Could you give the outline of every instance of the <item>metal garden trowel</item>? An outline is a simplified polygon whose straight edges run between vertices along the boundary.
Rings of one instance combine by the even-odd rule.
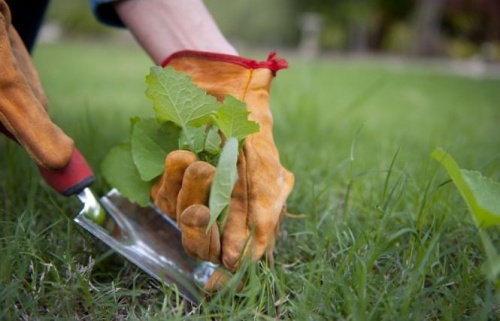
[[[184,298],[192,303],[196,304],[201,300],[203,286],[214,270],[214,265],[188,257],[183,248],[181,240],[181,234],[175,222],[155,209],[154,206],[142,207],[130,202],[114,189],[98,200],[89,188],[94,180],[93,172],[79,151],[75,149],[73,156],[68,166],[59,171],[52,171],[40,167],[40,172],[47,183],[60,193],[66,196],[78,195],[84,206],[80,213],[73,220],[111,248],[139,267],[157,280],[177,289]]]

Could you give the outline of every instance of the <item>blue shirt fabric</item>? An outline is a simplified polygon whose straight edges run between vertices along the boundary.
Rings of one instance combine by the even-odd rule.
[[[91,9],[93,13],[97,20],[104,24],[117,27],[125,27],[124,23],[121,20],[114,9],[113,4],[116,0],[89,0]]]

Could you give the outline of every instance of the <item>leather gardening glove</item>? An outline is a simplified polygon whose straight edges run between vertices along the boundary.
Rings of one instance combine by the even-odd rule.
[[[287,67],[287,62],[270,55],[267,61],[260,62],[228,55],[190,51],[181,51],[168,58],[162,66],[167,65],[192,77],[193,82],[221,101],[228,93],[241,101],[245,101],[250,112],[249,119],[260,123],[260,131],[246,138],[237,162],[238,178],[232,194],[229,210],[224,230],[220,232],[217,224],[213,224],[210,231],[205,233],[210,215],[207,205],[211,185],[215,171],[214,166],[202,161],[198,161],[192,152],[181,150],[172,152],[166,157],[165,171],[152,190],[152,197],[159,209],[176,219],[181,229],[183,245],[187,253],[196,258],[220,264],[229,272],[234,273],[245,258],[256,261],[266,255],[272,265],[274,244],[285,209],[285,202],[294,185],[294,176],[281,165],[272,134],[273,119],[269,106],[269,91],[271,82],[277,71]],[[204,287],[208,291],[219,291],[232,276],[217,269]]]
[[[37,164],[49,169],[60,169],[67,165],[73,152],[73,141],[58,127],[51,121],[46,111],[47,107],[47,100],[40,83],[39,78],[30,56],[16,31],[12,25],[10,11],[4,0],[0,0],[0,131],[7,131],[22,145]]]

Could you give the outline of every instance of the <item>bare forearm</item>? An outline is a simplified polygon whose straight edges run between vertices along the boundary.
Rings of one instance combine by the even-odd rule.
[[[122,20],[140,44],[156,64],[159,64],[169,55],[177,51],[187,49],[232,54],[238,54],[234,48],[223,35],[204,4],[202,0],[124,0],[116,2],[115,9]]]

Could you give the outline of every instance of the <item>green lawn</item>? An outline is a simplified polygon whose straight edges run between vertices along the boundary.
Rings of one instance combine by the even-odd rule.
[[[25,152],[0,137],[0,319],[47,320],[86,319],[90,320],[209,319],[374,320],[499,320],[500,298],[481,270],[485,257],[477,231],[465,204],[444,170],[429,154],[437,147],[443,147],[465,168],[477,171],[500,182],[500,80],[455,76],[423,64],[400,64],[340,59],[305,61],[290,56],[291,68],[279,73],[272,88],[272,106],[275,117],[275,137],[283,162],[296,176],[296,185],[288,203],[289,216],[285,218],[277,244],[275,270],[259,265],[249,272],[247,285],[239,295],[224,294],[195,308],[183,302],[170,290],[159,286],[136,268],[94,241],[67,218],[79,212],[80,204],[76,199],[59,196],[44,184]],[[74,42],[39,46],[34,58],[51,102],[50,115],[73,138],[98,175],[93,190],[102,195],[109,188],[99,175],[100,163],[110,147],[128,137],[129,117],[152,114],[152,106],[145,96],[145,75],[149,72],[150,62],[138,48],[122,45]],[[492,228],[487,232],[500,250],[499,228]],[[260,54],[254,58],[265,59],[267,54]]]

